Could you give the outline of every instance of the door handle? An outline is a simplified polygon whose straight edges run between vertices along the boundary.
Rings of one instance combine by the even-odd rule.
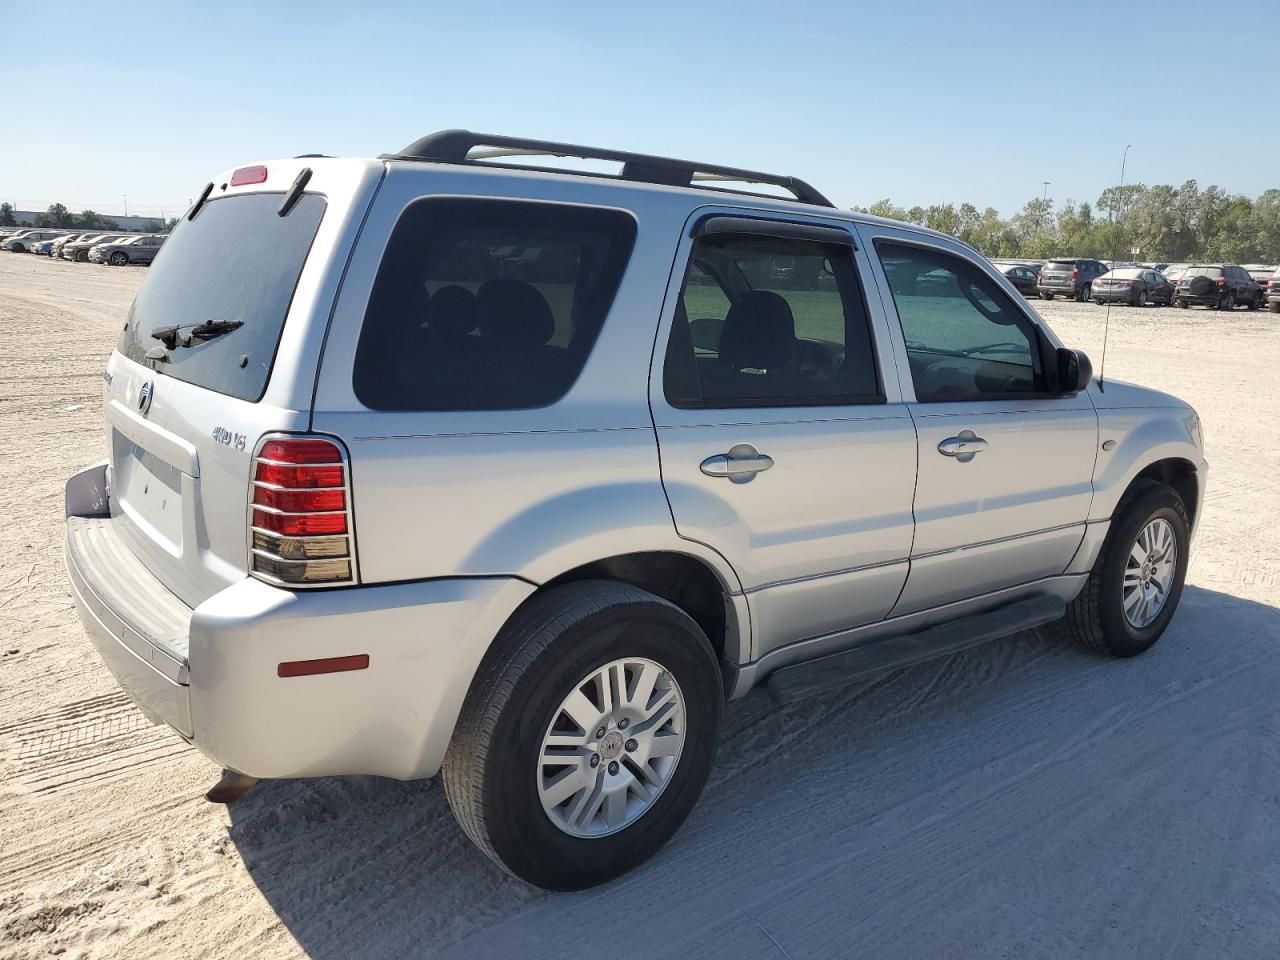
[[[937,449],[942,455],[956,458],[961,462],[968,462],[977,454],[987,449],[989,443],[984,439],[979,437],[971,430],[966,429],[961,431],[958,435],[942,440],[938,445]]]
[[[760,453],[752,444],[736,444],[725,454],[720,454],[709,457],[700,464],[701,472],[708,476],[720,478],[727,478],[734,483],[747,483],[759,473],[769,469],[775,464],[772,458]]]

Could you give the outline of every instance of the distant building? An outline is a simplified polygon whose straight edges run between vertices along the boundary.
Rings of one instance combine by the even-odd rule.
[[[166,222],[158,217],[145,217],[102,214],[104,218],[114,221],[122,231],[145,231],[149,229],[160,230]],[[35,211],[15,210],[13,215],[18,225],[34,225],[36,218],[44,215],[47,211]]]

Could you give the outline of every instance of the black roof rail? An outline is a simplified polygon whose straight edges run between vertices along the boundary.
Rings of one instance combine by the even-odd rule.
[[[835,206],[822,194],[800,178],[723,166],[601,148],[499,135],[484,134],[458,129],[435,132],[419,139],[397,153],[380,155],[380,159],[421,160],[460,164],[509,156],[549,156],[601,160],[622,163],[619,179],[675,186],[700,186],[708,181],[746,182],[774,185],[786,189],[800,202],[829,207]],[[532,168],[551,172],[595,176],[603,175],[551,168]],[[527,169],[526,165],[492,164]],[[474,153],[476,147],[492,148]]]

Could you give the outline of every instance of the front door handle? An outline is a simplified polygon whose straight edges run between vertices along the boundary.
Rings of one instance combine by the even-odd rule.
[[[963,430],[956,436],[945,439],[939,443],[937,449],[942,455],[956,458],[959,462],[968,462],[977,454],[987,449],[989,443],[984,439],[979,437],[971,430]]]
[[[700,464],[701,471],[706,475],[719,478],[727,478],[734,483],[747,483],[759,473],[769,469],[775,464],[772,458],[759,452],[752,444],[735,444],[726,454],[720,454],[709,457]]]

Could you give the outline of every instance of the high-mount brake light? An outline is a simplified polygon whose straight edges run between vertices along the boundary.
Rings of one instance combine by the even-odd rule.
[[[252,165],[236,169],[233,173],[230,182],[230,186],[238,186],[262,183],[267,179],[268,173],[267,167],[263,165]]]
[[[356,583],[349,481],[346,457],[341,447],[333,440],[311,437],[274,437],[261,442],[254,456],[250,498],[250,572],[261,580],[287,586],[329,586]]]

